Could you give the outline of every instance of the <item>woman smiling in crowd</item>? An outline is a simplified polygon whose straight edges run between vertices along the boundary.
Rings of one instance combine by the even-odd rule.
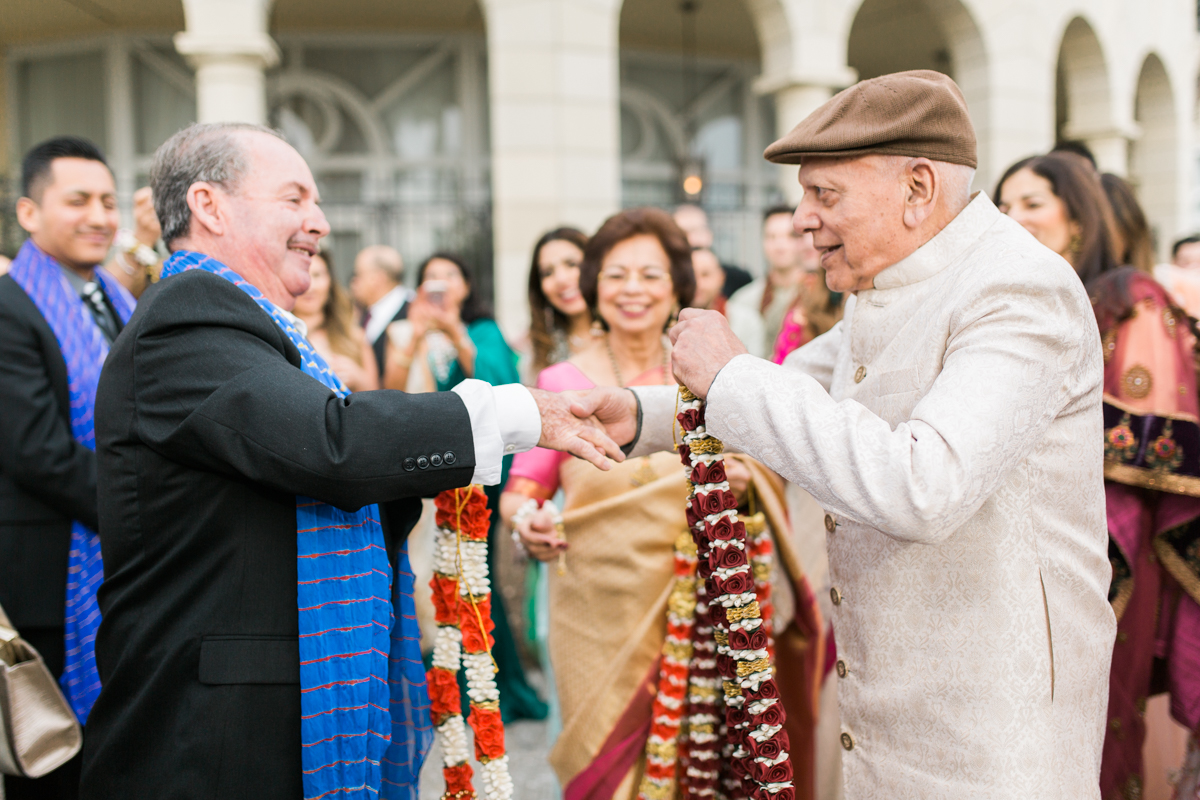
[[[309,341],[351,391],[365,391],[379,388],[378,374],[374,354],[361,328],[354,322],[352,304],[346,292],[331,275],[329,254],[324,250],[312,257],[310,267],[311,281],[309,289],[295,300],[294,314],[306,324]]]
[[[579,461],[538,449],[516,457],[501,505],[533,558],[551,562],[549,648],[564,728],[549,756],[568,797],[605,797],[628,800],[638,793],[651,710],[646,689],[657,684],[667,602],[672,585],[675,545],[686,530],[685,507],[687,488],[677,453],[667,451],[629,460],[604,473],[581,469]],[[537,386],[557,391],[587,389],[597,385],[636,386],[674,383],[666,331],[680,308],[690,304],[694,290],[691,250],[681,230],[664,211],[637,208],[610,217],[586,245],[580,273],[580,289],[606,333],[566,361],[542,370]],[[779,479],[772,480],[760,466],[733,456],[726,463],[732,491],[743,498],[752,484],[759,503],[781,509]],[[565,498],[561,539],[549,512],[534,509],[562,487]]]
[[[589,335],[593,319],[579,288],[579,272],[588,236],[575,228],[561,227],[545,233],[535,245],[528,281],[528,296],[531,318],[529,335],[532,352],[530,371],[534,377],[543,369],[567,359],[591,343],[593,337]]]

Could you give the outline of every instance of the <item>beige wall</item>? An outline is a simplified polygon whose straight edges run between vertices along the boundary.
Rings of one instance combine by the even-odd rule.
[[[1191,202],[1195,155],[1196,9],[1191,0],[1042,0],[1036,4],[984,0],[704,0],[697,33],[700,54],[759,58],[762,68],[757,90],[776,99],[778,132],[784,133],[826,96],[856,80],[856,71],[948,64],[968,99],[981,143],[977,188],[987,189],[1005,167],[1018,158],[1050,148],[1056,136],[1056,77],[1061,61],[1069,74],[1066,131],[1092,143],[1104,167],[1135,179],[1163,243],[1198,223]],[[498,307],[510,333],[524,324],[523,284],[529,249],[540,231],[563,222],[593,227],[620,204],[620,169],[618,60],[621,46],[679,52],[678,4],[657,0],[448,0],[398,4],[390,0],[329,3],[324,0],[274,0],[266,31],[485,30],[489,49],[493,191]],[[0,47],[124,30],[174,32],[185,29],[184,3],[173,0],[110,0],[94,7],[47,0],[7,0]],[[1152,87],[1158,99],[1150,139],[1134,117],[1142,68],[1151,53],[1163,66]],[[0,168],[12,158],[5,141],[13,121],[0,117]],[[794,194],[794,169],[781,171],[781,185]],[[1152,142],[1157,155],[1128,163],[1127,153],[1145,153]],[[218,3],[222,0],[188,0],[193,4]]]

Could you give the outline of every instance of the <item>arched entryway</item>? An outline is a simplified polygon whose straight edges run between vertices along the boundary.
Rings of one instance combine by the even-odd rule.
[[[848,65],[858,71],[860,80],[894,72],[918,69],[934,70],[948,75],[958,83],[967,102],[977,134],[980,166],[976,181],[976,186],[987,187],[992,177],[989,173],[990,155],[990,128],[988,68],[987,53],[978,26],[968,9],[958,0],[864,0],[856,13],[849,37],[847,53]]]
[[[1129,149],[1129,176],[1136,188],[1139,199],[1151,224],[1159,256],[1164,258],[1172,240],[1180,230],[1178,211],[1181,206],[1179,149],[1176,106],[1169,77],[1162,60],[1153,53],[1143,61],[1138,80],[1133,114],[1140,133]]]
[[[1124,176],[1127,172],[1128,150],[1128,131],[1123,131],[1115,123],[1111,88],[1107,62],[1099,40],[1091,24],[1082,17],[1075,17],[1067,24],[1060,47],[1056,70],[1055,134],[1057,142],[1074,141],[1083,143],[1092,151],[1101,170]]]
[[[275,0],[270,29],[281,51],[281,64],[267,76],[269,118],[306,157],[316,176],[333,230],[328,242],[339,277],[347,279],[356,252],[365,244],[390,244],[402,252],[410,269],[433,251],[447,249],[461,253],[476,271],[485,297],[492,294],[491,200],[488,160],[486,44],[483,13],[476,0],[444,0],[435,4],[366,4],[353,16],[334,6],[297,0]]]
[[[708,211],[715,236],[714,248],[724,260],[756,268],[761,260],[759,232],[761,210],[779,197],[774,172],[760,154],[774,137],[773,102],[754,90],[754,80],[762,70],[758,33],[750,7],[742,0],[710,0],[689,4],[648,0],[624,0],[620,18],[622,202],[625,206],[656,205],[668,208],[682,201],[698,202]],[[694,174],[702,178],[699,195],[687,196],[683,178]]]

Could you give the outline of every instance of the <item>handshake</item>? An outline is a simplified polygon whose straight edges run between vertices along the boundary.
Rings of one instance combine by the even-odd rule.
[[[625,459],[621,448],[632,442],[638,432],[637,400],[631,391],[612,387],[602,387],[588,391],[557,394],[531,389],[542,417],[541,446],[570,453],[586,460],[603,470],[611,469],[611,461],[620,462]],[[679,321],[669,332],[673,347],[671,358],[675,379],[701,398],[705,398],[719,370],[735,356],[746,353],[745,348],[730,329],[724,316],[717,312],[685,308],[679,315]]]
[[[539,446],[565,452],[588,461],[603,471],[611,469],[611,462],[622,462],[625,456],[621,448],[631,443],[637,434],[637,401],[630,390],[611,387],[602,387],[586,391],[557,393],[534,389],[530,390],[536,402],[541,416],[542,428]]]

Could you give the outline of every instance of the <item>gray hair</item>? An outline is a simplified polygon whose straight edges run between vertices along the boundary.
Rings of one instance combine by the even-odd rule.
[[[191,186],[199,181],[218,185],[227,192],[235,191],[248,166],[243,145],[236,134],[246,132],[258,132],[284,139],[278,132],[261,125],[232,123],[195,123],[179,131],[159,147],[154,154],[150,174],[155,210],[161,225],[163,241],[169,245],[173,240],[189,235],[191,212],[187,203],[187,194]]]
[[[358,254],[374,267],[382,271],[391,282],[399,284],[404,281],[404,263],[401,255],[395,248],[385,245],[373,245],[365,248]]]

